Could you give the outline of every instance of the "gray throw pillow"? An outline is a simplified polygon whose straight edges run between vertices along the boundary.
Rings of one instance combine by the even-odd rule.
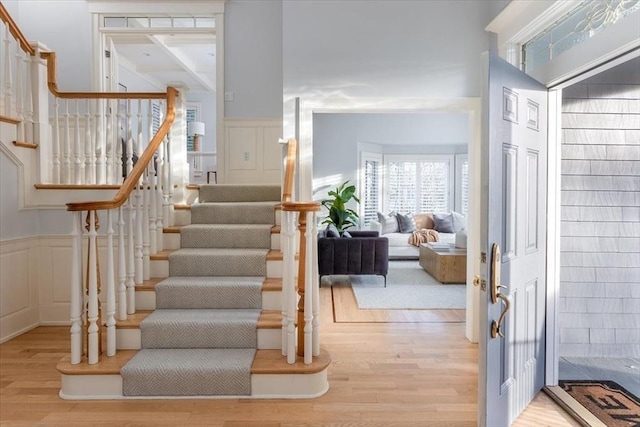
[[[454,232],[457,233],[463,229],[466,229],[467,225],[467,222],[466,217],[459,213],[452,210],[451,215],[452,213],[453,226]]]
[[[434,220],[434,227],[436,231],[444,233],[455,233],[453,226],[453,215],[449,213],[442,214],[433,214]]]
[[[381,225],[382,230],[381,231],[381,235],[383,234],[394,233],[399,231],[398,224],[396,217],[396,212],[391,212],[388,216],[378,211],[377,215],[378,217],[378,221]]]
[[[340,233],[339,232],[334,224],[328,224],[327,228],[326,226],[326,231],[325,236],[328,237],[340,237]]]
[[[348,231],[344,231],[341,236],[343,238],[352,238],[352,236]]]
[[[396,216],[400,233],[410,233],[416,230],[416,224],[412,214],[410,213],[405,215],[397,214]]]

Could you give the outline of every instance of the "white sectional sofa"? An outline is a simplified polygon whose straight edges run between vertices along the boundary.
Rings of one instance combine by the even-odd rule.
[[[389,215],[379,214],[379,219],[387,222],[384,224],[380,221],[371,221],[370,225],[370,229],[378,232],[380,236],[388,237],[389,243],[389,259],[419,259],[419,247],[408,243],[412,232],[401,232],[400,228],[389,227]],[[416,229],[434,229],[438,230],[434,223],[433,214],[419,214],[413,216]],[[456,212],[447,214],[436,214],[439,215],[452,215],[451,219],[453,223],[452,231],[459,231],[466,228],[466,218]],[[439,241],[451,244],[455,244],[456,238],[456,233],[438,231]],[[387,232],[391,229],[393,231]]]

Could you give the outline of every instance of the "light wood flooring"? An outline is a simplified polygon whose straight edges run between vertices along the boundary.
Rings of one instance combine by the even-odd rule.
[[[375,314],[377,320],[367,320],[366,314],[354,313],[345,292],[322,287],[322,344],[331,354],[333,361],[329,369],[330,390],[325,396],[310,400],[260,400],[220,399],[81,401],[65,401],[59,398],[60,376],[55,367],[57,362],[69,352],[68,327],[39,327],[0,346],[0,426],[162,426],[287,427],[291,426],[390,427],[418,426],[463,427],[476,425],[477,395],[477,346],[466,341],[463,322],[410,320],[401,316],[403,320],[394,322],[399,314],[389,313],[385,322],[381,313]],[[517,427],[578,426],[547,397],[540,394],[516,422]],[[334,321],[334,314],[344,311],[354,322]],[[432,315],[424,314],[424,319],[432,319]]]

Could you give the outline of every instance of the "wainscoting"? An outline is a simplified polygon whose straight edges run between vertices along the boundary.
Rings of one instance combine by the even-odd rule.
[[[225,139],[222,147],[218,147],[217,163],[218,167],[218,182],[227,184],[248,183],[261,183],[268,184],[279,183],[281,179],[282,149],[278,141],[282,136],[282,119],[259,119],[225,118],[224,129]]]

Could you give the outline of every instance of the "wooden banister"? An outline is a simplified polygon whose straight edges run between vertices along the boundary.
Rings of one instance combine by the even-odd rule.
[[[283,190],[282,201],[285,202],[290,202],[292,198],[293,186],[294,175],[296,158],[297,154],[297,140],[292,138],[288,140],[288,146],[285,167],[285,173]]]
[[[164,92],[62,92],[58,90],[56,79],[57,66],[56,65],[56,56],[55,52],[42,52],[41,57],[47,61],[47,82],[49,89],[56,97],[66,99],[163,99],[168,97],[168,94]]]
[[[178,95],[177,89],[168,86],[166,95],[167,107],[167,112],[165,118],[157,132],[154,136],[145,150],[139,158],[132,170],[128,175],[113,199],[108,201],[99,201],[75,203],[67,203],[67,210],[72,211],[98,210],[113,209],[122,206],[138,183],[141,176],[153,158],[154,154],[170,130],[175,117],[175,100]],[[125,95],[118,93],[110,93],[108,94]]]
[[[34,48],[30,45],[23,33],[21,32],[16,23],[15,23],[2,3],[0,1],[0,18],[8,27],[10,32],[17,41],[24,52],[30,54],[28,55],[34,56],[36,52]]]

